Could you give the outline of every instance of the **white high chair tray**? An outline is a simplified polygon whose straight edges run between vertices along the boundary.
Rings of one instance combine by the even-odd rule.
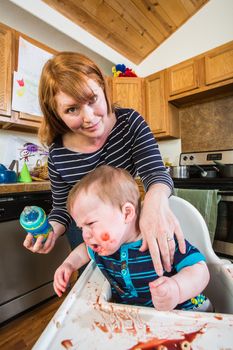
[[[233,349],[233,315],[229,314],[201,313],[184,311],[160,312],[152,308],[115,304],[107,301],[110,296],[110,290],[108,282],[93,262],[91,262],[76,283],[34,346],[32,350],[59,350],[69,349],[86,350],[133,349],[137,350],[144,349],[201,349]]]

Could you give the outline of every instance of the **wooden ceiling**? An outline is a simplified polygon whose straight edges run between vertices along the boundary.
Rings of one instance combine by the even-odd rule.
[[[142,61],[163,42],[202,7],[210,0],[42,0],[47,4],[112,48],[137,65]]]

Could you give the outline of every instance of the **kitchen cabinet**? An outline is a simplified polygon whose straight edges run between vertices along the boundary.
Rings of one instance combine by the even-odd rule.
[[[13,43],[12,39],[13,31],[8,27],[0,23],[0,65],[1,69],[0,90],[0,116],[1,114],[0,120],[5,121],[9,120],[6,118],[2,118],[2,116],[11,116],[11,90],[12,68],[12,52],[13,46],[12,48]]]
[[[30,42],[34,45],[47,51],[53,54],[57,52],[56,51],[33,39],[32,39],[25,35],[7,26],[0,23],[0,65],[1,69],[0,90],[0,124],[2,129],[12,129],[25,131],[30,130],[34,132],[38,130],[43,116],[36,116],[21,112],[12,110],[12,96],[13,76],[13,72],[17,70],[18,55],[19,37],[22,37],[26,40]]]
[[[165,138],[180,138],[179,118],[178,109],[174,106],[169,104],[167,99],[166,84],[166,74],[165,70],[156,73],[149,76],[145,79],[145,94],[146,114],[146,118],[147,122],[156,138],[158,139]]]
[[[124,77],[107,79],[113,103],[122,107],[132,108],[140,112],[147,122],[156,138],[158,139],[165,138],[179,138],[179,119],[178,112],[175,106],[171,105],[168,105],[167,99],[167,95],[165,95],[165,70],[151,75],[144,79],[142,78],[126,78]]]
[[[177,106],[188,103],[207,98],[215,98],[220,95],[223,96],[227,94],[232,93],[233,89],[233,41],[228,43],[185,61],[178,64],[167,69],[168,85],[167,84],[168,94],[168,100],[172,103]]]
[[[33,115],[26,113],[16,111],[12,111],[12,120],[18,124],[25,127],[29,127],[33,128],[38,129],[42,120],[42,115]],[[15,32],[14,41],[15,50],[14,51],[14,70],[17,71],[18,69],[18,61],[19,41],[20,37],[21,37],[36,47],[37,47],[53,54],[57,53],[56,52],[56,51],[41,43],[29,37],[28,36],[18,32]]]
[[[18,71],[18,67],[17,65],[18,59],[19,41],[20,37],[24,39],[31,44],[52,54],[56,54],[56,51],[37,41],[21,33],[17,32],[15,32],[14,40],[15,50],[15,61],[14,70]],[[16,113],[13,113],[14,117],[18,116],[18,122],[25,125],[39,127],[40,124],[42,119],[42,115],[33,115],[26,113],[14,111]]]
[[[137,111],[143,116],[145,115],[144,100],[144,81],[142,78],[130,77],[132,78],[123,77],[117,78],[113,77],[112,80],[112,101],[121,107],[133,108]]]
[[[194,59],[192,59],[179,64],[178,64],[169,68],[167,72],[168,76],[168,82],[169,96],[171,96],[188,91],[196,89],[199,87],[198,61]]]
[[[228,44],[214,50],[213,50],[205,56],[205,81],[206,85],[208,85],[224,81],[226,81],[233,78],[233,42],[232,42]]]

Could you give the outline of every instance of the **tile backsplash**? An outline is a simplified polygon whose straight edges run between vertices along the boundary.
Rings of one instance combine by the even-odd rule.
[[[210,101],[197,104],[190,106],[184,107],[180,109],[181,135],[181,146],[182,152],[218,150],[229,149],[233,149],[233,96],[230,96],[221,98]]]

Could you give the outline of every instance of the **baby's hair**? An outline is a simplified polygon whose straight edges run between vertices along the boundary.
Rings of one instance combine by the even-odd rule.
[[[77,183],[74,186],[71,190],[68,196],[67,202],[67,206],[68,212],[71,212],[75,200],[80,192],[87,192],[95,193],[102,201],[106,203],[110,203],[112,206],[117,207],[121,210],[123,205],[127,202],[129,202],[134,205],[136,215],[139,219],[139,217],[141,206],[140,193],[137,184],[129,172],[125,170],[120,168],[116,168],[106,165],[102,165],[91,172],[85,176]]]

